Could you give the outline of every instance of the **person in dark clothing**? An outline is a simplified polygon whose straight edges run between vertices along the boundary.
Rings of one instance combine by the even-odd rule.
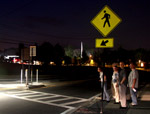
[[[124,68],[124,62],[120,62],[120,69],[121,67],[119,74],[119,89],[120,103],[121,104],[120,108],[122,108],[122,109],[127,107],[126,104],[126,95],[127,81],[127,74],[125,69]]]
[[[101,67],[98,67],[97,71],[99,72],[99,76],[100,80],[99,80],[101,83],[101,87],[103,87],[103,100],[106,100],[108,103],[110,100],[110,99],[109,95],[107,91],[107,81],[106,76],[103,71]],[[104,80],[103,78],[104,76]]]

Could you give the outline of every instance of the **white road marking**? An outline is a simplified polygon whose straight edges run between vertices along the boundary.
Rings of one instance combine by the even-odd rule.
[[[22,93],[26,93],[30,91],[25,90],[23,91],[7,91],[6,93],[13,94]]]
[[[37,102],[40,103],[54,106],[65,108],[74,109],[74,107],[69,106],[65,106],[58,104],[45,102],[41,101],[37,101],[36,99],[30,99],[23,97],[17,97],[19,96],[5,94],[3,92],[2,96],[3,95],[10,97],[21,99],[29,101]]]
[[[57,95],[54,96],[51,95],[47,97],[36,98],[36,100],[39,100],[51,98],[59,97],[61,96]]]
[[[49,105],[65,108],[66,108],[68,109],[60,114],[64,114],[76,108],[72,106],[68,106],[71,105],[79,103],[83,103],[89,101],[89,99],[82,98],[70,96],[56,94],[48,93],[41,92],[35,91],[25,90],[23,91],[14,91],[8,92],[10,91],[2,93],[3,95],[11,97],[25,100],[30,101],[36,102]],[[57,103],[60,101],[62,103]]]
[[[29,95],[33,95],[38,93],[20,93],[22,94],[19,93],[17,94],[12,94],[18,96],[25,95],[23,96]]]
[[[55,102],[67,100],[71,99],[73,98],[63,98],[61,99],[51,100],[45,102]]]
[[[62,104],[63,105],[70,105],[78,103],[85,102],[89,100],[77,100],[79,101],[75,101]]]
[[[46,95],[40,95],[42,94],[38,95],[40,94],[36,95],[24,96],[24,97],[28,98],[39,97],[37,96],[41,97],[40,96],[42,97]]]

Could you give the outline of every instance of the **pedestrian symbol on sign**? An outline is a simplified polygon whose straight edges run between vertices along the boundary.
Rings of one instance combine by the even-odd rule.
[[[105,17],[105,19],[103,27],[105,27],[106,23],[107,23],[110,28],[110,21],[109,23],[110,15],[111,14],[106,13],[106,10],[104,10],[104,14],[105,12],[103,19],[102,17],[102,21]]]
[[[104,36],[102,37],[107,37],[108,33],[109,35],[111,31],[121,22],[121,18],[109,7],[106,5],[95,17],[91,20],[91,24]]]

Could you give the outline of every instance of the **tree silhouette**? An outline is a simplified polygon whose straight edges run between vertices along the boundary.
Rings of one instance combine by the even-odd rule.
[[[73,51],[74,51],[72,47],[71,46],[67,46],[65,49],[65,55],[71,58],[73,58]]]
[[[45,64],[43,65],[47,65],[51,62],[49,61],[54,61],[53,57],[54,59],[54,48],[49,42],[45,42],[40,46],[39,47],[37,51],[37,56],[38,60],[39,60]]]
[[[86,63],[89,59],[89,57],[87,55],[86,51],[84,49],[82,54],[83,58],[81,58],[81,60],[82,64]]]
[[[62,63],[63,58],[65,54],[64,48],[58,44],[57,43],[54,47],[54,61],[56,64],[57,65],[61,65]]]

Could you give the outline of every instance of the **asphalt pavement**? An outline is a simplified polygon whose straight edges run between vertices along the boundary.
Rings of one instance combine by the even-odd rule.
[[[2,81],[0,85],[0,93],[5,93],[0,95],[0,101],[2,102],[0,106],[0,113],[3,114],[10,114],[8,113],[15,114],[27,114],[25,113],[32,114],[100,114],[101,110],[102,110],[101,105],[101,98],[99,93],[95,94],[94,91],[90,91],[90,89],[87,84],[87,90],[89,93],[93,93],[93,95],[91,94],[92,97],[86,96],[86,90],[82,91],[83,90],[77,91],[76,91],[78,88],[84,85],[87,80],[69,81],[63,81],[54,80],[50,81],[41,81],[37,86],[34,82],[31,86],[34,88],[27,88],[25,84],[21,84],[20,81],[11,81],[6,82]],[[138,106],[131,106],[129,100],[128,103],[128,108],[126,109],[120,109],[120,105],[118,104],[114,104],[112,99],[108,104],[107,102],[103,102],[103,114],[150,114],[150,84],[145,85],[141,87],[141,88],[138,92]],[[73,87],[74,86],[69,86],[65,88],[66,87],[63,87],[68,85],[75,85],[76,89],[72,89]],[[63,102],[61,101],[65,100],[68,102]],[[83,85],[80,85],[80,83],[84,83]],[[40,87],[39,85],[44,85],[44,87],[42,86]],[[80,93],[80,95],[79,96],[76,94]]]
[[[26,83],[21,84],[20,81],[1,81],[0,84],[0,103],[1,101],[0,110],[0,114],[27,114],[65,114],[78,107],[82,104],[86,103],[91,100],[88,98],[96,94],[94,93],[99,93],[98,89],[96,90],[92,88],[94,87],[89,88],[89,84],[91,83],[96,84],[92,82],[94,81],[92,80],[86,80],[66,81],[53,80],[49,81],[41,81],[41,79],[39,85],[44,85],[44,87],[40,87],[36,85],[38,83],[32,83],[32,86],[31,84],[29,85],[33,87],[31,88],[27,88],[25,84]]]

